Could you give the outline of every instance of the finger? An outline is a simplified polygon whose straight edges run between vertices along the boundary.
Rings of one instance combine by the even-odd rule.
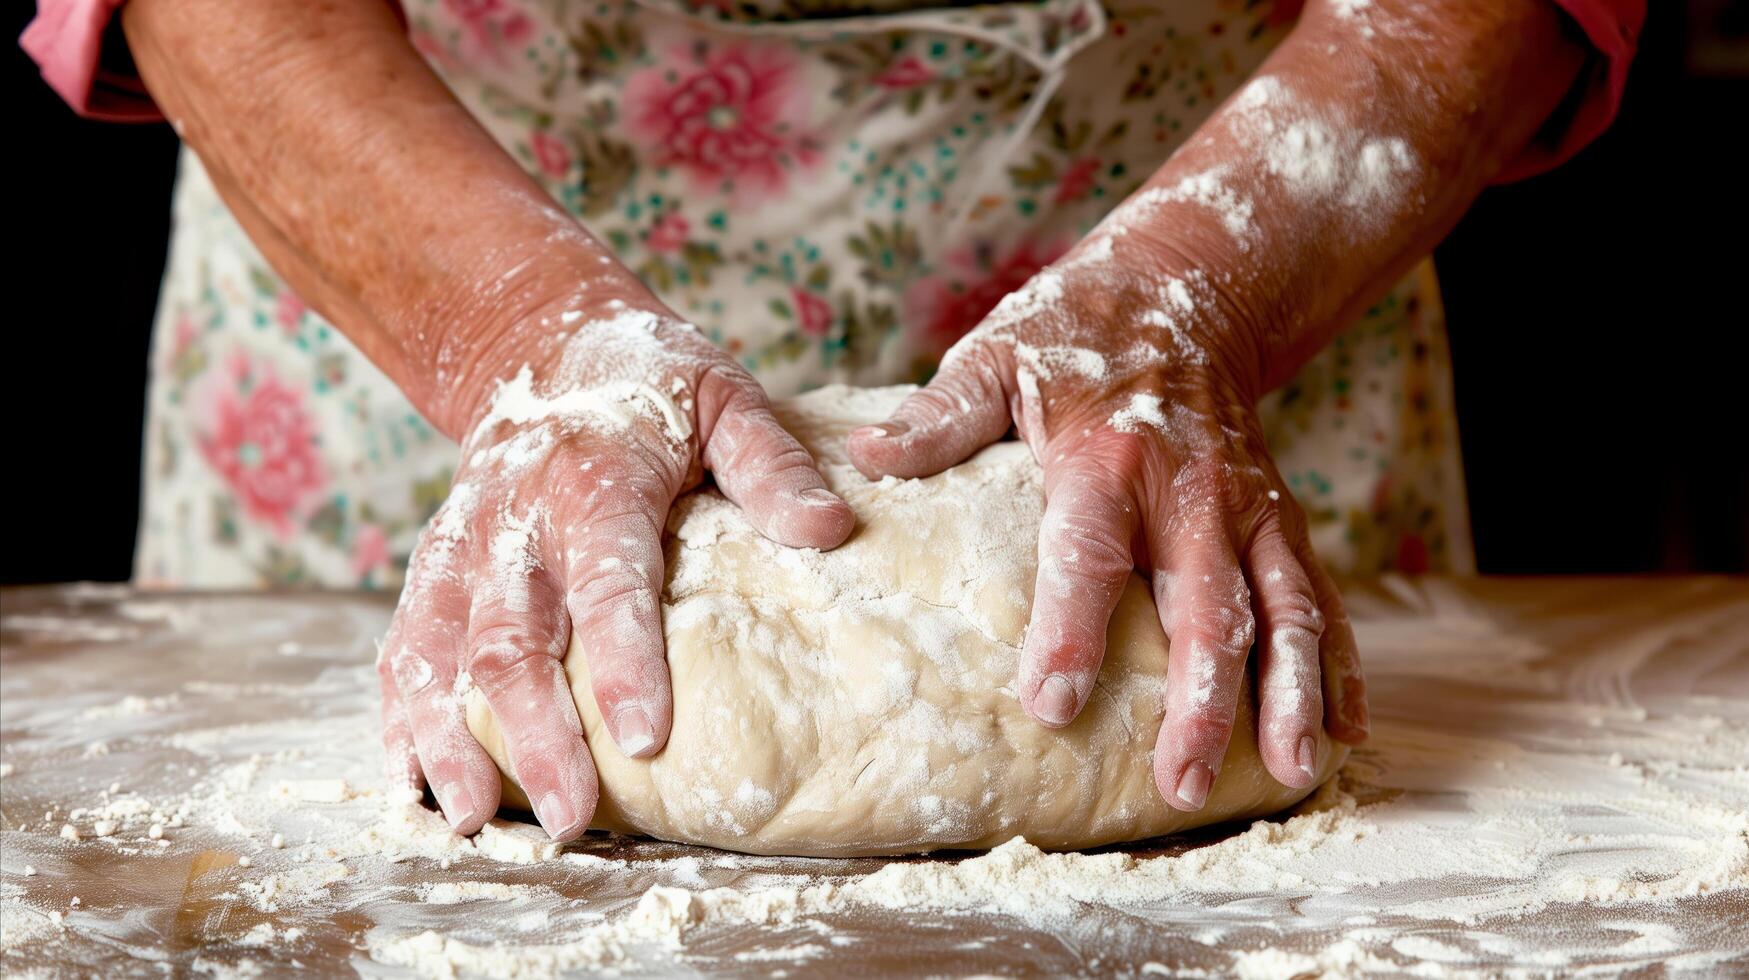
[[[1019,673],[1020,701],[1026,713],[1050,728],[1065,726],[1076,717],[1090,696],[1105,652],[1108,623],[1135,564],[1131,544],[1138,516],[1130,492],[1112,462],[1089,455],[1068,460],[1046,475],[1047,503],[1041,526],[1032,616],[1023,644]]]
[[[662,628],[660,596],[665,568],[659,535],[672,499],[662,488],[633,479],[620,483],[631,492],[614,500],[612,509],[600,509],[566,532],[568,588],[565,601],[584,655],[588,658],[593,695],[620,752],[633,759],[655,755],[665,744],[672,726],[672,693]]]
[[[703,458],[725,496],[738,505],[762,534],[782,544],[800,547],[832,548],[843,542],[854,528],[855,515],[847,504],[828,490],[810,454],[775,420],[764,392],[750,377],[711,375],[700,391],[701,402],[711,402],[715,413],[703,446]]]
[[[467,667],[504,733],[504,746],[511,759],[511,769],[542,826],[554,840],[571,840],[587,830],[599,796],[594,763],[582,739],[582,725],[562,666],[571,626],[555,576],[544,567],[538,542],[551,533],[540,513],[528,513],[519,520],[507,513],[492,543],[490,572],[474,582],[474,602],[467,615]]]
[[[1263,518],[1245,560],[1258,617],[1258,747],[1266,768],[1284,785],[1304,788],[1315,779],[1317,754],[1324,713],[1319,660],[1319,640],[1324,628],[1313,585],[1285,539],[1278,511],[1273,508]]]
[[[505,540],[501,531],[490,574],[477,581],[468,621],[469,673],[498,720],[514,777],[528,798],[540,823],[554,840],[572,840],[586,830],[599,796],[596,770],[583,738],[583,730],[561,665],[569,635],[569,620],[553,576],[530,560],[533,545],[516,538]]]
[[[931,475],[963,461],[979,449],[1005,436],[1011,420],[1007,397],[995,359],[984,346],[962,346],[950,352],[930,384],[911,394],[885,422],[852,430],[847,446],[852,463],[870,480],[890,476],[909,478]]]
[[[1366,740],[1370,729],[1367,690],[1353,629],[1336,584],[1312,550],[1307,535],[1296,535],[1294,550],[1313,587],[1325,623],[1319,646],[1325,711],[1325,727],[1337,740],[1354,746]]]
[[[390,788],[407,790],[417,794],[423,790],[425,783],[423,774],[419,767],[411,726],[401,701],[398,688],[383,647],[379,647],[377,662],[381,695],[380,711],[383,730],[382,740],[385,754],[385,776]]]
[[[1222,495],[1197,494],[1195,508],[1163,527],[1151,527],[1150,552],[1166,559],[1157,566],[1153,584],[1156,601],[1170,643],[1165,714],[1155,753],[1155,779],[1167,804],[1190,812],[1202,808],[1221,765],[1231,735],[1245,664],[1255,630],[1249,593],[1220,510]]]
[[[407,588],[385,644],[384,656],[393,678],[423,773],[447,820],[459,834],[474,834],[497,810],[500,788],[497,767],[465,726],[465,701],[456,689],[456,670],[465,655],[468,600],[462,581],[447,556],[434,557],[425,540],[409,569]]]

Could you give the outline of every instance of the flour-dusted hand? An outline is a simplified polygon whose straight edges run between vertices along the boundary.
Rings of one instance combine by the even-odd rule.
[[[1255,355],[1232,324],[1239,316],[1206,276],[1168,258],[1172,253],[1124,231],[1118,220],[1011,295],[947,354],[939,374],[884,423],[851,433],[851,459],[868,476],[925,476],[959,462],[1015,425],[1044,469],[1047,506],[1040,534],[1033,614],[1020,657],[1019,698],[1030,715],[1053,728],[1071,723],[1090,698],[1106,647],[1107,624],[1133,568],[1151,570],[1155,599],[1172,646],[1165,717],[1155,753],[1155,780],[1168,804],[1190,811],[1202,807],[1225,754],[1247,658],[1258,635],[1259,748],[1270,773],[1288,786],[1307,786],[1316,770],[1322,731],[1352,742],[1364,737],[1368,720],[1354,642],[1336,590],[1310,551],[1305,520],[1271,461],[1254,408]]]
[[[689,325],[659,309],[631,308],[615,301],[603,317],[563,335],[546,370],[525,366],[501,385],[465,440],[450,496],[426,528],[410,564],[406,587],[380,656],[386,746],[411,787],[428,781],[451,824],[464,834],[477,830],[498,809],[499,777],[493,762],[465,727],[465,694],[477,687],[500,720],[515,773],[546,830],[556,839],[572,839],[587,827],[599,795],[591,750],[645,757],[661,750],[671,728],[672,700],[659,604],[664,574],[661,536],[672,501],[707,469],[762,533],[785,545],[831,548],[845,540],[855,520],[847,505],[827,490],[810,456],[772,417],[766,397],[752,377]],[[561,663],[574,631],[589,659],[595,697],[618,747],[587,746]]]
[[[851,458],[866,475],[922,476],[956,463],[1015,425],[1044,468],[1047,509],[1040,535],[1033,615],[1020,660],[1019,697],[1030,714],[1047,725],[1067,725],[1093,694],[1110,615],[1132,566],[1147,569],[1171,648],[1164,718],[1154,757],[1156,783],[1168,804],[1191,810],[1203,806],[1225,753],[1249,651],[1256,640],[1260,754],[1277,780],[1302,787],[1314,776],[1322,732],[1351,743],[1365,738],[1369,717],[1354,638],[1335,587],[1309,548],[1306,520],[1270,459],[1254,405],[1263,392],[1284,383],[1431,249],[1483,186],[1528,149],[1578,76],[1582,59],[1549,3],[1468,4],[1453,0],[1311,1],[1289,37],[1221,108],[1065,259],[1034,277],[948,353],[938,376],[883,424],[851,434]]]

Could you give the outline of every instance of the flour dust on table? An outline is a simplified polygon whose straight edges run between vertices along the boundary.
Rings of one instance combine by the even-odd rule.
[[[1043,496],[1041,469],[1023,443],[1000,442],[930,479],[868,481],[855,470],[844,451],[850,429],[886,418],[912,389],[832,386],[777,404],[776,415],[817,460],[830,489],[854,508],[859,524],[849,541],[833,551],[784,548],[759,535],[735,506],[714,489],[700,489],[678,501],[668,527],[663,617],[674,695],[674,726],[665,749],[653,759],[628,759],[614,746],[589,685],[587,637],[575,637],[565,665],[602,782],[596,827],[752,853],[833,856],[896,854],[948,848],[988,849],[1018,836],[1048,849],[1077,848],[1132,841],[1287,808],[1312,791],[1283,786],[1265,770],[1256,746],[1256,699],[1245,691],[1226,759],[1206,806],[1191,814],[1166,807],[1153,782],[1152,755],[1164,710],[1168,644],[1146,584],[1133,575],[1112,619],[1106,658],[1085,711],[1065,729],[1049,730],[1023,713],[1015,693],[1020,644],[1030,614]],[[504,741],[483,695],[470,693],[468,723],[504,772],[510,772]],[[1347,751],[1326,735],[1315,755],[1318,782],[1335,773]],[[506,799],[526,808],[527,798],[507,781]]]
[[[0,967],[8,978],[160,975],[416,977],[837,974],[1260,977],[1738,977],[1749,971],[1749,586],[1732,580],[1387,581],[1344,589],[1374,693],[1373,735],[1322,789],[1288,813],[1090,853],[1051,853],[1014,841],[983,854],[888,858],[762,857],[596,832],[560,847],[525,822],[497,822],[471,841],[454,837],[440,816],[385,789],[372,658],[393,602],[382,595],[142,595],[121,587],[0,591]]]

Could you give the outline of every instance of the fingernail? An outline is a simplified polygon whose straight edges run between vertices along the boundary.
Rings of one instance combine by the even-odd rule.
[[[623,754],[630,758],[637,758],[647,754],[656,742],[655,732],[646,712],[640,707],[632,706],[619,711],[616,720],[616,740]]]
[[[1185,809],[1192,810],[1201,809],[1206,801],[1213,777],[1213,771],[1203,762],[1193,762],[1185,769],[1176,788],[1176,796]]]
[[[1071,721],[1075,713],[1076,695],[1072,683],[1063,674],[1051,674],[1041,684],[1033,701],[1033,713],[1036,718],[1049,725],[1058,726],[1065,725]]]
[[[827,507],[834,506],[840,503],[840,499],[828,490],[816,488],[803,491],[799,494],[799,498],[806,504],[814,506],[822,506]]]
[[[1302,737],[1298,744],[1297,761],[1298,767],[1309,778],[1315,777],[1316,742],[1312,736],[1308,735]]]
[[[1348,702],[1346,712],[1348,724],[1352,727],[1358,729],[1364,734],[1370,733],[1370,717],[1368,708],[1364,699],[1352,699]]]
[[[470,794],[463,784],[458,781],[446,783],[436,789],[436,794],[440,807],[448,822],[454,829],[476,817],[476,806]]]
[[[536,814],[542,826],[548,831],[549,835],[555,838],[572,828],[577,819],[573,808],[555,791],[543,797],[536,806]]]
[[[911,431],[906,423],[895,421],[890,421],[875,425],[869,425],[858,428],[854,433],[865,438],[879,438],[900,437]]]

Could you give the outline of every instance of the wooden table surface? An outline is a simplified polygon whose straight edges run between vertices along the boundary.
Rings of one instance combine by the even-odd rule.
[[[1256,888],[1182,886],[1127,906],[1040,894],[1037,915],[974,906],[926,910],[850,907],[774,921],[708,920],[678,936],[640,931],[630,912],[652,886],[766,893],[812,882],[856,883],[889,861],[744,858],[675,844],[594,835],[551,856],[515,827],[500,832],[495,852],[450,842],[439,825],[392,803],[378,778],[373,651],[393,604],[383,595],[143,595],[107,585],[33,588],[0,592],[0,967],[7,975],[276,974],[296,964],[320,974],[406,975],[487,972],[821,973],[1294,975],[1379,973],[1541,975],[1579,972],[1749,976],[1749,580],[1675,578],[1408,580],[1351,583],[1347,591],[1371,682],[1374,734],[1345,769],[1324,825],[1259,822],[1317,847],[1271,857],[1267,837],[1232,825],[1120,849],[1137,857],[1251,861],[1267,867]],[[962,862],[952,853],[910,861]]]

